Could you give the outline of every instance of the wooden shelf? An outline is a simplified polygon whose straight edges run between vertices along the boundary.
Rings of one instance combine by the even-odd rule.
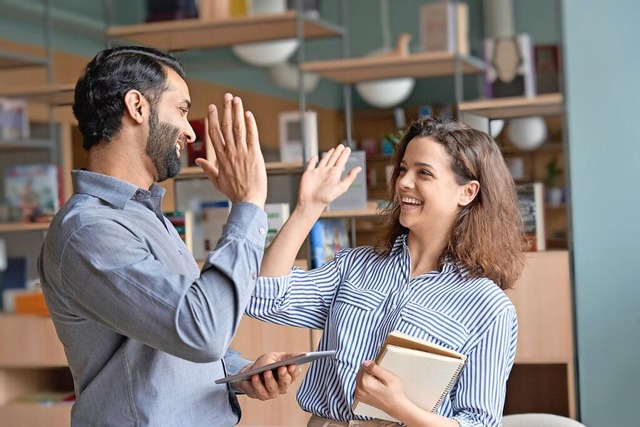
[[[0,232],[4,233],[9,232],[14,232],[37,231],[46,231],[49,227],[49,222],[45,222],[41,223],[0,223]]]
[[[71,423],[71,413],[72,403],[64,403],[48,405],[28,402],[11,402],[0,406],[0,417],[3,421],[2,425],[11,426],[69,426]]]
[[[280,14],[260,15],[245,17],[237,17],[213,21],[207,21],[199,19],[190,19],[149,23],[126,26],[110,27],[107,32],[108,36],[126,39],[145,45],[169,51],[202,48],[215,48],[229,46],[236,44],[258,42],[296,37],[296,28],[297,14],[293,10]],[[306,18],[302,18],[304,22],[304,39],[339,36],[344,30],[327,22]]]
[[[508,155],[518,155],[523,156],[530,155],[542,152],[562,152],[564,149],[562,142],[553,142],[549,141],[544,143],[539,147],[533,150],[527,151],[522,150],[510,145],[507,146],[503,145],[501,147],[503,154]]]
[[[40,57],[18,53],[1,49],[0,50],[0,70],[2,70],[38,66],[45,66],[47,63],[46,59]]]
[[[556,93],[552,94],[545,94],[532,97],[515,97],[497,98],[484,100],[464,102],[459,105],[459,111],[474,114],[492,119],[505,119],[540,115],[547,116],[563,114],[564,110],[563,98],[562,94]]]
[[[0,314],[0,363],[0,367],[7,368],[34,368],[57,367],[67,367],[67,362],[63,347],[57,336],[52,320],[48,317],[31,315]]]
[[[380,210],[377,205],[377,202],[373,201],[368,201],[366,209],[354,210],[326,211],[321,214],[321,218],[341,218],[352,217],[356,218],[361,217],[375,217],[380,214]]]
[[[52,140],[43,139],[39,139],[25,138],[26,139],[4,140],[0,140],[0,151],[21,151],[28,150],[47,149],[51,149],[54,145]]]
[[[265,164],[267,172],[271,174],[301,173],[302,173],[304,169],[302,163],[298,162],[266,162]],[[182,179],[205,178],[205,174],[199,166],[184,167],[180,173],[181,174],[174,178],[178,180]]]
[[[397,55],[364,57],[310,62],[303,63],[301,67],[303,71],[316,73],[328,79],[347,84],[373,80],[406,77],[424,78],[433,77],[453,76],[456,68],[456,57],[452,52],[423,52],[402,56]],[[468,74],[481,73],[483,69],[483,62],[477,58],[469,57],[461,57],[460,60],[463,73]]]
[[[18,97],[27,99],[27,101],[43,103],[55,106],[61,106],[73,104],[75,85],[73,84],[54,84],[50,85],[35,86],[27,88],[23,87],[7,88],[0,89],[0,96],[9,97]]]

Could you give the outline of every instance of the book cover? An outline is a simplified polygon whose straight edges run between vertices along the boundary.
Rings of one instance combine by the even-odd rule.
[[[542,183],[538,182],[522,184],[516,185],[518,200],[526,234],[529,241],[529,251],[543,251],[546,247],[545,225],[544,216],[544,187]]]
[[[556,93],[560,92],[560,84],[561,68],[560,51],[558,45],[536,45],[534,48],[534,58],[536,74],[537,94]]]
[[[326,207],[327,211],[337,211],[365,209],[367,206],[367,182],[366,155],[365,151],[352,151],[346,164],[342,177],[355,167],[361,167],[362,171],[358,174],[356,178],[345,193],[332,202]]]
[[[530,36],[524,33],[511,37],[488,38],[483,41],[485,64],[485,93],[487,98],[510,97],[532,97],[536,95],[536,84],[535,65],[533,59],[533,48]]]
[[[313,111],[308,111],[304,113],[304,118],[305,132],[306,136],[303,141],[301,129],[301,116],[299,111],[292,111],[279,113],[280,156],[281,162],[306,162],[314,155],[318,155],[318,138],[317,113]]]
[[[268,226],[265,247],[269,246],[288,218],[290,214],[290,207],[288,203],[266,203],[264,209],[267,215]]]
[[[191,253],[193,254],[193,214],[189,211],[170,211],[164,213],[165,217],[171,222]]]
[[[463,55],[469,55],[469,39],[468,32],[469,28],[468,17],[468,5],[465,3],[460,3],[454,4],[448,1],[423,4],[420,9],[420,33],[422,49],[425,51],[446,51],[453,52]]]
[[[393,331],[387,337],[376,358],[376,363],[399,377],[402,382],[405,394],[414,404],[429,412],[435,412],[446,397],[457,380],[466,362],[466,356],[460,353],[436,344],[416,338],[398,331]],[[356,400],[353,405],[353,414],[400,422],[383,411],[369,405]]]
[[[4,171],[4,186],[5,202],[9,211],[9,222],[37,222],[50,220],[61,206],[61,199],[59,168],[54,164],[23,164],[6,167]]]
[[[8,98],[0,98],[0,139],[7,140],[13,140],[29,138],[30,131],[27,110],[27,105],[26,100],[22,99]]]
[[[200,246],[198,247],[197,256],[194,254],[195,258],[199,260],[205,259],[208,253],[216,247],[218,241],[222,235],[224,225],[226,224],[231,207],[231,202],[227,200],[202,202],[200,212],[200,229],[201,235]]]
[[[350,247],[347,220],[340,218],[324,218],[318,220],[312,228],[309,236],[311,246],[312,268],[316,268],[320,267],[335,256],[337,251]]]
[[[186,151],[187,149],[187,167],[197,166],[195,160],[198,158],[207,158],[207,138],[205,137],[206,127],[206,123],[204,119],[194,119],[189,121],[195,134],[195,140],[191,143],[187,144]]]

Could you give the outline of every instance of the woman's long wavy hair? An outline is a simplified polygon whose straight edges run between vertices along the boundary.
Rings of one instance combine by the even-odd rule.
[[[486,277],[492,280],[502,289],[511,288],[523,270],[526,241],[514,182],[506,166],[500,148],[490,136],[461,122],[426,117],[412,123],[397,147],[394,155],[390,205],[383,213],[384,227],[376,245],[376,252],[388,255],[398,236],[409,232],[399,221],[400,207],[395,186],[399,177],[400,165],[408,146],[415,138],[428,137],[442,145],[449,156],[451,168],[458,184],[462,185],[472,180],[479,181],[480,189],[474,200],[466,206],[460,208],[449,238],[448,244],[440,256],[439,265],[449,260],[468,269],[470,277]]]

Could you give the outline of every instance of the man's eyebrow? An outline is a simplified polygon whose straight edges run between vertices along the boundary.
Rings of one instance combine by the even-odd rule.
[[[182,104],[186,104],[188,110],[189,109],[190,109],[192,105],[191,101],[187,99],[186,99],[181,102]]]

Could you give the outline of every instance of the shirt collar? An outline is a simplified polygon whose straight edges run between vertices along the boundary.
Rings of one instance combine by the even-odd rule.
[[[465,266],[457,265],[451,257],[447,257],[444,263],[438,271],[442,274],[456,272],[459,274],[463,275],[469,270]],[[391,254],[398,254],[399,251],[403,251],[406,256],[409,256],[409,250],[407,242],[407,238],[408,234],[402,234],[397,237],[391,250]]]
[[[135,197],[135,200],[140,201],[143,199],[152,199],[161,200],[166,190],[154,182],[149,190],[139,188],[134,185],[111,176],[101,174],[84,170],[75,170],[71,172],[74,192],[81,194],[87,194],[101,199],[117,208],[123,209],[128,201]]]

